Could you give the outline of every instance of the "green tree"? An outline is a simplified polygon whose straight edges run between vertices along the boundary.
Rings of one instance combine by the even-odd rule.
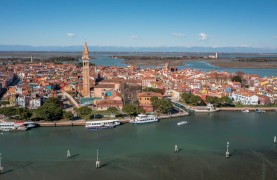
[[[49,102],[47,103],[46,103],[39,107],[35,112],[37,117],[40,118],[47,120],[53,121],[54,120],[58,120],[62,118],[63,116],[63,112],[61,108],[56,104],[54,103]]]
[[[219,99],[218,97],[211,96],[207,96],[206,101],[211,104],[214,104],[218,103]]]
[[[69,120],[73,118],[74,116],[72,112],[70,111],[64,111],[63,116],[65,119],[69,119]]]
[[[85,119],[85,117],[92,114],[92,110],[86,106],[83,106],[77,109],[76,110],[77,113],[81,118]]]
[[[170,100],[160,99],[158,101],[158,107],[157,107],[159,112],[164,113],[162,114],[166,114],[172,111],[173,110],[173,106]]]
[[[115,107],[109,107],[107,110],[108,113],[113,114],[118,114],[119,112],[119,110]]]
[[[232,100],[227,96],[222,96],[224,97],[219,98],[219,100],[222,105],[227,105],[225,104],[229,105],[232,104]]]
[[[158,97],[154,96],[155,97],[151,97],[150,100],[153,107],[154,111],[157,110],[159,104],[159,100]]]
[[[124,105],[122,110],[127,114],[129,115],[133,115],[137,113],[138,111],[136,110],[138,110],[137,106],[131,104],[128,104]]]
[[[29,109],[25,108],[17,108],[16,110],[16,114],[19,115],[20,120],[21,119],[28,120],[32,115],[32,113]]]
[[[10,116],[17,115],[16,108],[12,107],[2,107],[4,108],[0,108],[0,114],[4,114],[6,116]]]
[[[236,75],[232,77],[232,81],[234,82],[238,82],[242,83],[242,79],[241,76]]]
[[[192,95],[189,100],[192,105],[196,106],[200,106],[205,105],[205,104],[201,97],[199,96]]]
[[[58,98],[51,97],[47,99],[44,104],[51,103],[52,103],[58,106],[60,105],[60,102]]]
[[[181,99],[187,103],[190,103],[190,99],[192,95],[193,94],[183,93],[181,95]]]
[[[162,95],[162,90],[158,88],[146,87],[148,88],[144,88],[143,91],[146,92],[152,92],[161,93]]]

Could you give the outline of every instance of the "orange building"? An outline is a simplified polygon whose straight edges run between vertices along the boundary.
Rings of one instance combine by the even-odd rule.
[[[144,93],[139,93],[138,95],[139,107],[143,108],[146,112],[153,112],[153,107],[150,99],[152,98],[150,97],[158,97],[158,99],[162,99],[163,95],[162,97],[162,94],[154,92],[142,92]]]

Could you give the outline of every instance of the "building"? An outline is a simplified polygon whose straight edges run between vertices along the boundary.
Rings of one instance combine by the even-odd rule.
[[[89,54],[87,44],[85,41],[84,45],[84,49],[82,58],[83,64],[83,85],[82,94],[84,97],[88,97],[92,96],[90,94],[90,82],[89,63],[90,57],[89,59]]]
[[[143,108],[146,112],[153,112],[153,107],[151,101],[151,97],[158,97],[158,99],[161,99],[163,97],[162,94],[154,92],[142,92],[144,93],[139,93],[138,95],[139,107]]]

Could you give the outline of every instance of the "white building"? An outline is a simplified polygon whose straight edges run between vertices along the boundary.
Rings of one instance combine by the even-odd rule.
[[[32,100],[31,98],[29,105],[30,103],[30,109],[36,109],[42,105],[42,99],[40,98],[33,98]]]
[[[249,96],[241,94],[236,94],[234,91],[231,96],[235,102],[238,102],[244,105],[258,105],[259,99],[259,97],[255,95]]]
[[[17,97],[16,101],[17,105],[18,105],[25,108],[26,107],[28,107],[30,101],[30,97],[28,96],[20,96],[18,97]]]

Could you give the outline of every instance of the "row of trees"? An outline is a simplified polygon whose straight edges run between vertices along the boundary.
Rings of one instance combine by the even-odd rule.
[[[207,96],[205,101],[205,102],[202,99],[200,96],[195,95],[188,93],[182,93],[181,96],[182,99],[185,103],[190,104],[195,106],[199,106],[206,105],[206,102],[214,105],[218,107],[219,106],[232,106],[232,98],[231,100],[228,96],[224,96],[220,98],[211,96]]]
[[[212,104],[218,107],[221,106],[232,106],[232,101],[228,96],[224,96],[220,98],[211,96],[207,96],[206,101],[207,102]]]
[[[185,103],[190,104],[194,106],[201,106],[205,105],[205,103],[200,96],[194,95],[190,93],[182,93],[181,96],[182,99]]]

